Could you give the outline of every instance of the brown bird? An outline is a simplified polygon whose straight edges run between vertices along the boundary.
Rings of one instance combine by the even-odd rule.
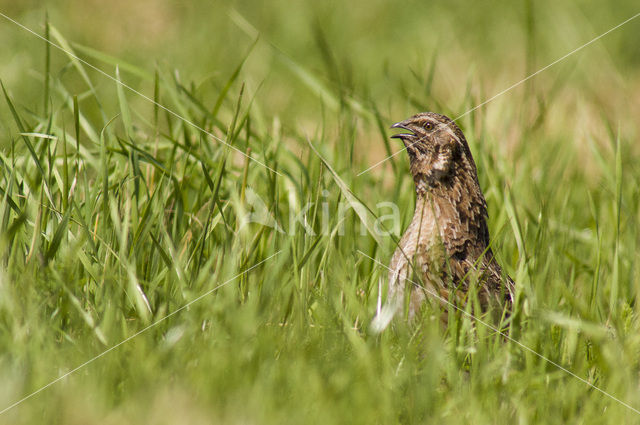
[[[459,305],[465,303],[471,285],[476,285],[476,292],[481,308],[485,310],[490,306],[510,306],[514,298],[514,284],[509,276],[504,275],[489,246],[488,216],[486,202],[479,185],[475,163],[464,135],[458,126],[449,117],[431,112],[416,114],[407,120],[396,123],[391,127],[408,131],[391,136],[402,140],[408,153],[417,198],[413,219],[400,241],[389,265],[389,286],[386,304],[378,313],[372,324],[373,330],[380,331],[386,327],[393,317],[404,305],[405,289],[410,296],[409,305],[409,318],[414,317],[429,296],[446,306],[445,300]]]

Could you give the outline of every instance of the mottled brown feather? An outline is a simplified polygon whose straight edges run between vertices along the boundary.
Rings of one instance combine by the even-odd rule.
[[[410,285],[409,317],[413,317],[428,298],[434,299],[433,293],[453,302],[464,302],[471,282],[476,282],[478,298],[484,310],[491,304],[509,307],[514,298],[514,284],[509,276],[504,275],[489,246],[489,239],[487,206],[478,181],[476,166],[463,133],[453,121],[444,115],[429,112],[416,115],[393,126],[411,132],[392,136],[402,140],[407,148],[416,191],[416,206],[413,218],[401,239],[390,263],[388,300],[383,310],[374,321],[374,328],[383,329],[403,304],[405,287]],[[407,281],[421,282],[422,287]]]

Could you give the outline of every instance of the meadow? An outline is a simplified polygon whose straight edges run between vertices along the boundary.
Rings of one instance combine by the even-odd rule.
[[[519,423],[574,424],[640,423],[640,320],[637,299],[640,288],[640,143],[640,15],[634,1],[618,2],[615,8],[598,1],[448,2],[229,2],[118,1],[0,2],[0,267],[0,424],[248,423],[273,424]],[[508,338],[461,311],[450,310],[446,328],[435,310],[410,326],[401,319],[379,335],[368,329],[380,298],[384,299],[387,263],[413,212],[414,192],[405,152],[371,168],[401,148],[388,126],[423,110],[456,117],[471,146],[488,206],[493,251],[517,285],[516,319],[508,327]],[[398,224],[379,231],[385,201],[398,205]]]

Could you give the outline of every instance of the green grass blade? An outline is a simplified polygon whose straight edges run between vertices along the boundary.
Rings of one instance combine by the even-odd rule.
[[[378,233],[375,229],[374,219],[377,218],[369,208],[353,194],[347,185],[326,160],[322,157],[309,140],[308,142],[309,146],[322,162],[329,171],[334,181],[335,181],[343,195],[371,236],[380,246],[385,246],[384,242]]]
[[[64,36],[53,26],[49,25],[49,29],[52,36],[60,45],[73,66],[78,72],[96,98],[97,96],[93,83],[92,83],[83,63],[79,61],[73,50],[73,49]]]
[[[147,71],[142,68],[125,61],[120,58],[116,57],[84,45],[77,43],[71,43],[73,48],[87,56],[93,58],[110,66],[119,68],[128,73],[148,81],[150,81],[154,78],[152,73]]]
[[[59,248],[63,238],[66,232],[71,212],[71,209],[68,209],[64,215],[56,230],[54,235],[45,254],[45,263],[49,263],[55,256]]]
[[[131,116],[128,104],[125,96],[119,69],[116,65],[116,77],[117,81],[116,85],[118,101],[119,101],[120,111],[125,130],[127,137],[127,139],[131,140],[132,134],[132,123]]]

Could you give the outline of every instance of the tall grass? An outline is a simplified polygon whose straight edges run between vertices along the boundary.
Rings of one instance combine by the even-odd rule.
[[[0,415],[0,423],[417,423],[637,423],[639,414],[464,315],[456,312],[445,329],[435,311],[413,327],[398,321],[380,336],[368,332],[386,272],[358,251],[387,263],[401,229],[384,238],[371,231],[382,200],[399,204],[403,229],[411,218],[414,194],[403,154],[358,177],[358,173],[399,148],[389,142],[386,126],[415,112],[432,109],[455,117],[560,55],[544,55],[553,38],[541,29],[545,25],[567,36],[567,51],[610,27],[593,26],[569,7],[551,12],[533,5],[504,12],[521,20],[516,24],[492,18],[502,36],[522,27],[521,37],[503,41],[513,53],[495,52],[496,34],[478,38],[490,25],[462,13],[466,5],[415,7],[429,24],[387,4],[375,4],[364,17],[348,5],[338,17],[325,6],[291,7],[275,1],[263,17],[243,4],[223,15],[227,24],[205,31],[206,37],[230,31],[243,43],[211,42],[224,60],[208,78],[197,76],[211,59],[185,47],[186,61],[147,67],[127,57],[72,42],[56,21],[62,9],[52,9],[42,36],[109,73],[111,80],[70,55],[15,29],[9,44],[34,43],[32,66],[2,77],[2,138],[0,146],[0,411],[130,337],[137,336]],[[638,77],[633,58],[618,54],[628,38],[612,33],[611,45],[594,45],[592,54],[570,59],[524,89],[519,88],[460,121],[474,155],[487,201],[496,256],[518,283],[518,318],[509,331],[514,339],[638,410],[640,329],[636,301],[639,218],[637,111]],[[370,35],[384,53],[401,50],[398,66],[381,66],[389,57],[372,54],[370,41],[355,38],[356,31],[379,22],[380,34]],[[445,39],[449,23],[465,20],[468,33],[456,27],[454,40]],[[286,28],[315,42],[315,51],[304,50],[304,40],[287,36]],[[202,5],[178,17],[219,13]],[[592,7],[615,25],[630,6],[610,15]],[[250,213],[260,214],[271,226],[245,222]],[[148,102],[119,83],[134,87],[157,103]],[[182,25],[191,42],[204,35]],[[285,20],[289,26],[274,25],[269,16]],[[598,89],[591,78],[608,78]],[[413,38],[426,32],[443,38]],[[368,207],[348,210],[359,201]],[[637,31],[637,23],[619,31]],[[178,311],[210,290],[209,295]]]

